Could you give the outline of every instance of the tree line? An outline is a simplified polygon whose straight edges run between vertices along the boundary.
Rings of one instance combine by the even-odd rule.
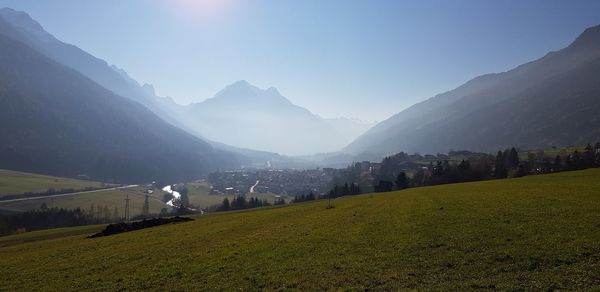
[[[72,209],[53,207],[48,207],[46,203],[42,203],[39,209],[5,214],[0,214],[0,235],[5,235],[29,231],[41,230],[55,228],[110,223],[125,221],[122,210],[117,207],[111,208],[106,205],[97,205],[92,202],[88,208],[83,208],[79,207]],[[140,213],[127,219],[134,220],[145,219],[155,217],[164,217],[173,215],[164,207],[160,214],[151,214],[149,206],[149,196],[146,196]],[[191,207],[189,203],[185,206],[180,203],[176,206],[174,213],[178,214],[183,213],[183,206]],[[193,213],[185,209],[186,214]],[[186,199],[181,200],[185,203]],[[184,192],[187,197],[187,192]]]
[[[542,150],[528,151],[525,159],[520,155],[518,150],[514,147],[499,151],[494,155],[464,151],[456,152],[451,152],[447,155],[443,154],[421,156],[417,154],[409,155],[403,152],[384,158],[375,170],[369,170],[368,181],[365,177],[364,168],[359,162],[349,166],[344,176],[336,178],[336,183],[330,193],[333,198],[342,195],[352,194],[349,185],[365,186],[376,192],[385,192],[413,187],[506,178],[511,177],[521,177],[526,175],[600,167],[600,143],[596,143],[593,147],[590,143],[581,151],[575,150],[570,154],[563,150],[557,155],[548,155]],[[465,157],[458,162],[451,162],[450,157]],[[344,181],[344,189],[338,186],[340,181]]]
[[[295,196],[292,202],[295,203],[310,201],[316,200],[317,198],[317,197],[312,191],[307,195],[305,195],[303,194],[299,196],[297,195]]]
[[[346,183],[341,186],[336,185],[325,195],[320,196],[320,198],[335,198],[343,196],[356,195],[363,193],[359,185],[355,183]]]
[[[70,209],[58,208],[54,207],[49,209],[45,203],[38,210],[34,210],[10,214],[4,214],[0,215],[0,235],[4,235],[28,231],[40,230],[54,228],[118,222],[123,219],[120,215],[117,207],[111,210],[106,206],[96,205],[92,204],[89,209],[85,210],[81,208]]]
[[[285,204],[285,200],[276,200],[273,204],[269,202],[265,199],[262,200],[257,197],[252,197],[248,198],[244,195],[239,195],[231,199],[228,198],[224,198],[221,204],[210,206],[207,211],[219,212],[236,210],[251,209],[261,207],[283,204]]]

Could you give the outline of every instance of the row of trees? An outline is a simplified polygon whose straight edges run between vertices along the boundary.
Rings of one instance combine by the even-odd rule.
[[[108,222],[114,222],[122,219],[121,215],[118,208],[116,207],[111,210],[107,205],[101,206],[103,205],[95,205],[93,202],[87,210],[82,210],[93,222],[95,224],[103,223]],[[44,202],[40,207],[40,211],[50,210]],[[72,211],[71,209],[66,211]]]
[[[545,173],[585,169],[595,167],[600,167],[600,143],[596,143],[595,146],[587,145],[582,152],[575,150],[571,153],[566,153],[564,150],[562,154],[557,154],[553,158],[542,151],[532,152],[527,152],[527,160],[521,160],[518,152],[515,147],[498,152],[492,164],[489,157],[481,157],[472,162],[469,160],[464,160],[456,165],[451,165],[446,161],[442,162],[438,161],[435,166],[431,166],[426,170],[417,172],[413,178],[415,185],[429,185],[490,179],[495,179],[511,177],[522,177],[530,174]]]
[[[342,186],[338,186],[337,183],[329,192],[326,197],[329,198],[335,198],[343,196],[353,195],[357,195],[362,193],[362,191],[359,185],[355,183],[351,183],[351,184],[346,183]],[[326,196],[322,196],[322,198],[324,197]]]
[[[412,160],[411,157],[403,153],[384,159],[381,164],[379,171],[374,174],[373,187],[373,191],[378,192],[386,192],[394,190],[400,190],[412,187],[442,184],[481,180],[490,178],[494,161],[494,157],[490,155],[480,153],[462,152],[457,155],[469,157],[461,160],[459,163],[452,163],[448,160],[449,156],[440,154],[436,156],[430,155],[426,155],[426,159],[437,158],[445,158],[444,160],[430,161],[427,165],[421,160]]]
[[[379,180],[379,181],[374,187],[374,191],[377,192],[388,192],[394,190],[394,184],[397,190],[401,190],[410,187],[410,181],[406,173],[407,172],[401,171],[396,177],[394,181],[394,182],[389,181],[385,180]]]
[[[594,147],[589,144],[584,148],[582,152],[576,150],[571,154],[561,156],[557,154],[553,161],[545,159],[532,167],[536,172],[548,172],[570,170],[575,170],[596,167],[600,167],[600,143],[596,143]]]
[[[115,222],[123,219],[119,216],[118,209],[115,208],[112,213],[107,206],[97,206],[91,205],[88,210],[77,208],[72,210],[60,208],[48,208],[44,203],[39,210],[36,210],[4,215],[0,215],[0,235],[5,235],[20,232],[39,230],[54,228],[76,226],[105,223]]]
[[[336,187],[341,182],[361,184],[363,186],[372,186],[374,192],[384,192],[412,187],[513,177],[519,177],[531,174],[573,170],[595,167],[600,167],[600,143],[596,143],[593,147],[590,143],[582,150],[575,150],[571,153],[567,153],[566,149],[560,150],[558,154],[548,155],[541,150],[535,151],[527,151],[527,159],[514,147],[504,150],[498,151],[496,155],[492,155],[465,151],[434,155],[409,155],[403,152],[385,158],[378,164],[367,169],[359,163],[349,166],[344,176],[335,179]],[[457,157],[464,157],[457,163],[450,160]]]
[[[69,209],[53,207],[48,207],[47,203],[42,203],[39,209],[23,212],[0,215],[0,235],[12,234],[18,232],[40,230],[52,228],[119,222],[125,220],[123,210],[116,207],[110,208],[110,206],[91,203],[88,208],[81,208]],[[163,217],[172,215],[167,208],[163,208],[159,214],[150,214],[150,207],[149,196],[146,194],[140,213],[127,219],[134,220],[145,219],[153,217]],[[182,195],[180,200],[176,202],[176,214],[189,214],[194,210],[187,197],[187,189],[178,189]]]
[[[53,228],[118,222],[124,219],[118,207],[112,209],[105,205],[97,205],[93,203],[87,208],[66,209],[60,208],[49,208],[44,202],[38,210],[9,214],[0,215],[0,235],[4,235],[19,232],[38,230]],[[225,198],[221,204],[209,207],[209,211],[221,211],[238,210],[285,204],[285,199],[277,197],[273,203],[254,197],[247,198],[242,195],[231,199]],[[172,198],[176,214],[189,214],[201,211],[190,203],[187,186],[183,185],[178,185],[175,189],[180,195],[179,199],[175,199],[171,194],[166,194],[163,198],[164,202],[169,202]],[[144,219],[157,216],[162,217],[172,215],[166,208],[162,209],[160,214],[150,214],[149,196],[147,194],[139,214],[130,218],[134,220]],[[300,198],[304,200],[314,199],[314,193],[308,196]]]
[[[307,195],[303,195],[305,194],[298,196],[297,194],[294,198],[292,202],[295,203],[303,202],[308,201],[312,201],[317,199],[317,197],[312,191]]]
[[[272,204],[266,200],[261,200],[257,197],[253,197],[247,198],[243,195],[239,195],[232,199],[226,198],[223,201],[220,205],[212,206],[208,209],[211,211],[223,211],[238,210],[249,209],[267,206],[271,206]],[[285,204],[285,200],[276,200],[274,204]]]
[[[591,144],[586,145],[582,152],[575,150],[571,153],[567,153],[563,150],[553,158],[545,154],[543,150],[535,152],[529,151],[527,154],[527,160],[519,161],[519,157],[516,153],[516,149],[512,148],[509,153],[506,151],[499,151],[496,157],[494,173],[494,178],[519,177],[534,173],[548,173],[552,172],[577,170],[596,167],[600,167],[600,143],[596,143],[593,147]]]

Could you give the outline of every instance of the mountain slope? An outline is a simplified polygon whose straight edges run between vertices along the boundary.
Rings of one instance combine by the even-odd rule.
[[[202,102],[189,105],[184,109],[184,114],[187,119],[185,123],[195,132],[200,134],[208,139],[240,147],[282,153],[290,155],[298,155],[337,150],[345,145],[346,141],[327,121],[313,114],[306,109],[293,104],[279,93],[275,88],[263,90],[251,85],[245,81],[240,81],[226,87],[213,97]]]
[[[0,27],[0,33],[4,34],[27,45],[55,61],[77,71],[107,89],[112,91],[116,94],[136,101],[144,105],[165,120],[179,127],[183,127],[177,118],[175,113],[171,110],[174,104],[171,100],[155,96],[153,88],[145,86],[141,86],[124,71],[92,55],[73,45],[62,42],[49,33],[37,22],[26,13],[3,7],[0,11],[0,19],[2,23]]]
[[[123,98],[104,88],[78,73],[55,62],[22,43],[0,33],[0,132],[2,139],[0,146],[0,168],[26,171],[64,176],[86,174],[95,179],[122,181],[147,181],[155,179],[180,179],[193,178],[212,169],[233,166],[235,162],[203,141],[165,122],[139,103]]]
[[[415,105],[378,124],[344,149],[353,153],[365,151],[382,154],[388,154],[401,151],[416,152],[445,152],[452,149],[464,149],[478,151],[494,151],[508,146],[535,147],[541,148],[595,142],[600,136],[600,119],[597,114],[600,107],[600,25],[588,29],[567,48],[503,73],[480,76],[455,89]]]

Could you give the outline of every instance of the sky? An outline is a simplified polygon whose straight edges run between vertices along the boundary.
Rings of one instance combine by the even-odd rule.
[[[0,0],[0,6],[26,11],[51,33],[61,40],[75,45],[123,69],[141,83],[152,83],[160,96],[172,96],[179,104],[198,102],[211,97],[222,88],[238,80],[245,80],[262,88],[275,87],[294,103],[324,117],[353,117],[371,121],[380,121],[417,102],[452,89],[481,74],[505,71],[566,46],[587,27],[600,24],[600,1],[568,0],[507,0],[503,1],[471,0],[434,1],[366,0],[106,0]]]

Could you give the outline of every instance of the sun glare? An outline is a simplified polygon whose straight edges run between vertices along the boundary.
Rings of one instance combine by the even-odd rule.
[[[184,17],[189,18],[195,19],[200,18],[213,18],[221,16],[225,12],[231,7],[232,1],[230,0],[176,0],[178,10]]]

